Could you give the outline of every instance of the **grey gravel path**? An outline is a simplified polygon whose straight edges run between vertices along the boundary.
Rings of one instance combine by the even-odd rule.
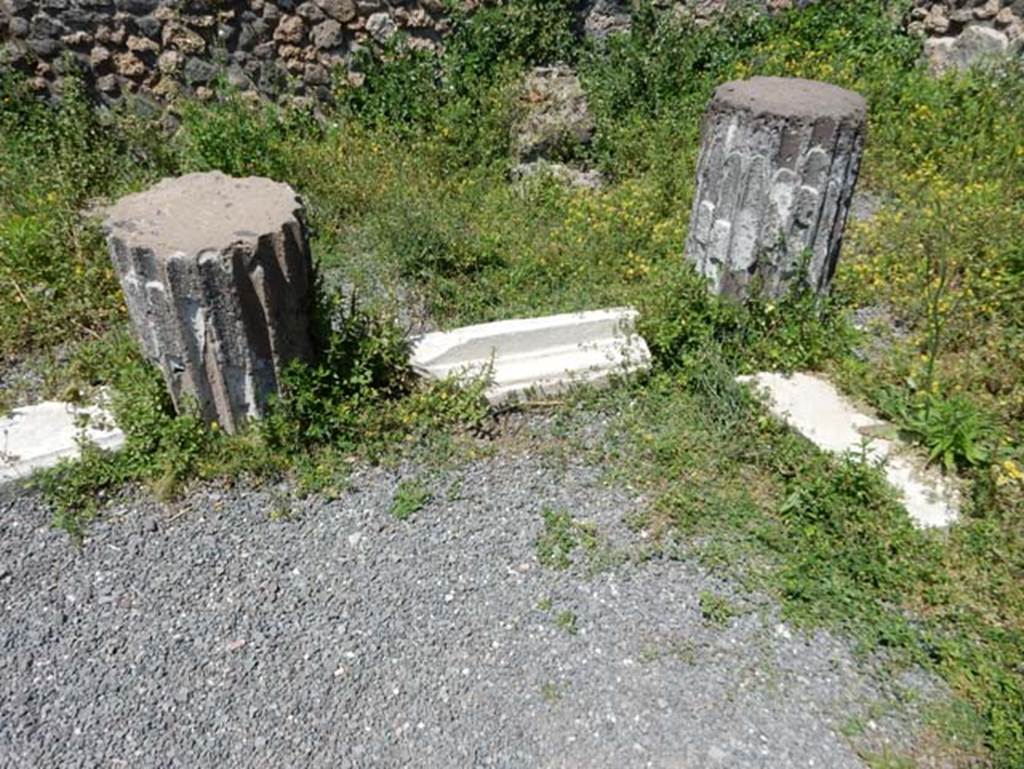
[[[843,728],[859,715],[872,745],[907,745],[916,729],[911,715],[878,708],[892,693],[840,640],[827,635],[805,638],[779,623],[770,604],[746,601],[747,610],[722,628],[703,620],[698,602],[702,590],[726,596],[731,589],[688,561],[628,561],[594,574],[582,562],[563,572],[539,566],[535,545],[545,504],[593,522],[610,542],[623,545],[636,538],[620,522],[642,500],[603,484],[598,470],[561,457],[507,452],[428,478],[434,500],[404,523],[388,514],[400,471],[362,470],[343,500],[293,502],[291,520],[271,519],[286,499],[275,489],[204,486],[171,510],[139,496],[112,506],[109,521],[94,525],[81,552],[50,526],[40,500],[7,487],[0,495],[0,767],[759,767],[863,767]],[[576,633],[568,632],[564,612],[575,614]]]

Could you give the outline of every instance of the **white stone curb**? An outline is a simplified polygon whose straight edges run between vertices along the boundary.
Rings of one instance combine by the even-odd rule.
[[[451,376],[470,378],[488,376],[487,399],[496,405],[529,391],[551,395],[563,391],[575,383],[598,384],[615,375],[646,369],[650,364],[650,353],[645,342],[634,330],[638,312],[631,308],[613,308],[536,318],[509,320],[463,327],[451,331],[430,333],[414,341],[411,363],[421,375],[441,379]]]
[[[926,461],[901,442],[873,436],[880,433],[895,434],[895,428],[883,420],[860,411],[839,393],[831,383],[814,375],[799,373],[788,376],[779,373],[763,372],[750,376],[738,377],[738,381],[750,383],[767,396],[767,403],[770,411],[823,450],[835,454],[850,452],[857,457],[862,453],[868,461],[884,461],[884,470],[887,481],[902,494],[904,507],[915,523],[921,528],[947,526],[957,519],[959,512],[959,496],[953,485],[936,469],[926,467]]]
[[[47,401],[30,406],[17,408],[8,416],[0,417],[0,483],[25,477],[36,470],[56,465],[61,459],[78,457],[80,452],[79,441],[83,438],[104,449],[115,450],[123,445],[126,436],[116,427],[110,414],[100,406],[81,407],[65,402]]]

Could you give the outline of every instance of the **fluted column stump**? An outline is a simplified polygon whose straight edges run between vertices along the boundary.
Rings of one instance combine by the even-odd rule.
[[[755,77],[748,80],[728,82],[718,87],[704,117],[696,189],[685,255],[708,280],[710,291],[741,300],[755,294],[771,298],[783,296],[801,279],[816,293],[826,292],[834,275],[849,207],[858,173],[865,139],[866,103],[860,95],[830,84],[794,78]]]
[[[302,203],[289,186],[262,178],[232,178],[216,171],[166,179],[146,191],[123,198],[107,211],[106,230],[111,257],[123,288],[131,320],[145,356],[161,369],[174,403],[179,412],[188,400],[194,398],[207,422],[217,421],[227,432],[237,432],[247,421],[264,415],[270,395],[277,391],[283,368],[294,359],[311,359],[310,312],[312,296],[312,266]]]

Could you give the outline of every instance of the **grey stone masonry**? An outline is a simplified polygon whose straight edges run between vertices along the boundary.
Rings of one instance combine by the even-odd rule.
[[[64,78],[72,71],[80,72],[90,93],[103,103],[148,106],[144,115],[180,96],[193,96],[201,100],[213,98],[219,79],[239,90],[284,102],[331,102],[333,87],[361,81],[357,51],[380,44],[386,34],[400,33],[400,44],[417,49],[436,50],[451,26],[449,3],[435,0],[147,0],[0,0],[0,67],[23,72],[31,88],[42,97],[59,99],[65,91]]]
[[[65,76],[79,71],[91,96],[108,105],[128,104],[149,115],[185,95],[203,100],[215,98],[217,82],[276,101],[306,105],[332,102],[337,89],[358,86],[364,79],[362,52],[394,45],[412,50],[441,52],[447,35],[468,15],[482,7],[504,5],[504,0],[0,0],[0,67],[20,71],[38,96],[58,100],[66,90]],[[717,15],[741,12],[775,12],[806,4],[808,0],[661,0],[655,5],[659,13],[673,14],[707,24]],[[630,0],[583,0],[563,6],[581,32],[599,38],[630,28]]]
[[[930,68],[937,75],[952,69],[964,69],[1010,56],[1019,58],[1024,52],[1024,0],[915,0],[906,20],[906,32],[923,40],[924,54]]]
[[[215,171],[164,180],[148,190],[123,198],[107,211],[106,230],[111,256],[123,288],[131,318],[145,356],[160,367],[176,407],[181,410],[189,399],[196,399],[206,421],[217,421],[227,432],[236,432],[249,420],[264,414],[270,395],[277,391],[283,367],[293,360],[311,358],[310,311],[312,296],[312,266],[302,203],[289,186],[262,178],[234,178]]]
[[[798,280],[806,280],[812,291],[826,292],[836,267],[848,211],[859,169],[865,137],[866,105],[862,96],[829,84],[794,78],[755,77],[749,80],[727,82],[717,89],[704,118],[696,188],[685,255],[708,280],[712,292],[741,299],[756,291],[768,297],[782,297]]]

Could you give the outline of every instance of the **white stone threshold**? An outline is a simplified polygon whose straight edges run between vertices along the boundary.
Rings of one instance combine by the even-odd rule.
[[[649,368],[651,356],[646,343],[634,330],[638,312],[631,308],[614,308],[536,318],[500,321],[427,334],[414,341],[411,363],[421,375],[438,379],[454,376],[470,378],[488,377],[486,396],[492,404],[497,405],[528,392],[550,395],[561,392],[575,384],[600,384],[611,377]]]
[[[26,477],[36,470],[56,465],[61,459],[78,457],[80,453],[80,441],[84,440],[95,444],[103,449],[116,450],[124,444],[124,434],[116,427],[110,414],[100,406],[82,407],[63,402],[45,401],[34,405],[16,408],[7,416],[0,417],[0,483]]]
[[[926,458],[897,439],[882,438],[878,435],[896,435],[896,430],[891,424],[859,410],[829,382],[821,377],[803,373],[789,375],[764,372],[749,376],[738,377],[738,381],[749,383],[766,396],[767,405],[772,413],[823,450],[835,454],[847,453],[874,462],[883,462],[886,480],[901,493],[904,506],[915,524],[922,528],[947,526],[957,519],[959,512],[959,495],[953,484],[936,468],[927,466]]]

